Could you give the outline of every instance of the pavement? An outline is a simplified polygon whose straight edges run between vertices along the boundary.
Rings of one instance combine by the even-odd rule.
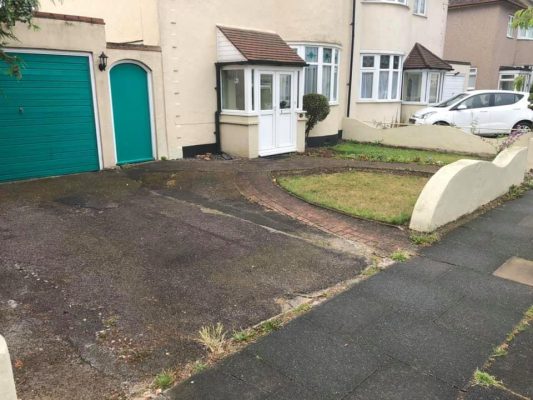
[[[227,359],[214,368],[195,376],[166,393],[164,398],[174,400],[218,400],[233,399],[246,400],[381,399],[523,399],[532,397],[533,342],[531,329],[519,335],[511,345],[508,355],[496,361],[489,370],[512,391],[471,385],[475,369],[484,367],[495,347],[501,344],[533,303],[533,287],[493,276],[493,272],[513,256],[533,261],[533,192],[529,191],[523,198],[509,202],[456,229],[434,246],[421,251],[421,255],[405,263],[395,265],[352,288],[290,323],[285,327],[251,345],[240,353]]]
[[[216,162],[196,161],[161,162],[137,166],[127,169],[0,185],[0,332],[7,340],[14,363],[17,388],[21,399],[81,400],[124,399],[148,386],[156,375],[165,369],[177,368],[205,356],[205,350],[196,340],[199,328],[221,322],[228,331],[252,326],[279,313],[284,304],[303,294],[310,294],[354,278],[369,264],[373,249],[357,238],[350,240],[248,201],[242,194],[239,185],[280,170],[361,167],[378,168],[377,164],[297,157],[266,160]],[[393,248],[407,243],[407,233],[391,227],[354,220],[351,224],[370,237],[378,235]],[[262,184],[274,186],[272,182],[261,179]],[[410,167],[403,165],[393,166],[398,169]]]

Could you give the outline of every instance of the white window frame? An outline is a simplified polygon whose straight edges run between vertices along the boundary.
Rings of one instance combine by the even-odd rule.
[[[396,4],[400,5],[407,6],[407,0],[363,0],[364,3],[383,3]]]
[[[476,89],[477,81],[478,68],[476,67],[471,67],[468,76],[468,82],[467,80],[468,85],[467,90],[474,90]],[[470,86],[470,79],[473,75],[475,78],[475,84],[474,86]]]
[[[340,77],[341,47],[336,45],[312,43],[306,43],[302,44],[298,43],[292,43],[291,46],[303,60],[306,60],[306,48],[313,47],[318,48],[318,62],[312,62],[306,61],[306,63],[313,66],[317,66],[317,93],[325,95],[328,99],[330,105],[339,105]],[[323,78],[324,66],[331,66],[331,84],[329,96],[323,93]],[[332,49],[332,63],[324,63],[324,49]],[[305,77],[307,69],[305,68],[300,77],[300,87],[303,94],[305,95]],[[335,80],[335,69],[337,72],[337,77]]]
[[[413,7],[413,14],[415,15],[422,16],[426,16],[427,14],[427,0],[414,0]]]
[[[513,70],[505,70],[499,72],[498,88],[501,90],[501,82],[512,82],[513,87],[510,89],[514,91],[514,82],[516,78],[520,76],[524,76],[525,78],[523,91],[528,91],[531,83],[531,73],[527,71]],[[513,78],[501,78],[506,75],[513,76]]]
[[[402,86],[402,104],[415,104],[430,105],[439,104],[442,100],[443,87],[445,72],[437,70],[411,70],[403,71]],[[421,86],[420,101],[408,101],[403,99],[404,94],[403,88],[403,84],[405,81],[405,75],[409,73],[419,73],[422,75],[421,82]],[[438,73],[439,77],[437,92],[437,97],[436,102],[429,103],[431,75],[433,75]]]
[[[517,39],[522,40],[533,40],[533,27],[530,27],[526,28],[518,28]]]
[[[396,52],[361,52],[360,57],[359,89],[358,98],[360,102],[401,102],[401,91],[403,75],[403,55]],[[362,89],[363,73],[373,72],[372,98],[362,98]],[[379,99],[379,80],[380,72],[384,71],[389,71],[388,88],[388,99]],[[390,56],[391,60],[388,69],[380,69],[380,56]],[[394,72],[398,72],[398,80],[396,90],[396,97],[392,99],[392,85]],[[363,67],[363,58],[374,56],[374,67]],[[393,63],[394,57],[399,57],[399,64],[397,69],[394,69]]]
[[[507,38],[514,38],[514,29],[513,25],[514,17],[513,15],[508,15],[508,19],[507,34],[506,33]]]

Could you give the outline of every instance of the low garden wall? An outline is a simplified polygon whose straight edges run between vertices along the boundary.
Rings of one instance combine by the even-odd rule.
[[[0,399],[5,400],[17,400],[16,392],[10,357],[6,342],[4,338],[0,334]]]
[[[493,162],[469,160],[460,160],[442,168],[433,176],[424,188],[415,206],[410,225],[411,229],[422,232],[431,232],[472,212],[484,205],[507,193],[511,186],[521,184],[528,168],[528,147],[512,147],[501,152]],[[533,140],[530,151],[533,154]]]
[[[374,143],[378,142],[383,145],[430,150],[437,150],[470,154],[477,154],[483,156],[493,156],[497,154],[504,139],[496,139],[482,138],[476,135],[465,132],[457,128],[446,126],[436,126],[426,125],[408,126],[384,129],[376,128],[355,119],[345,118],[343,122],[343,139],[361,142]],[[532,135],[528,134],[521,137],[516,144],[520,146],[526,146]]]

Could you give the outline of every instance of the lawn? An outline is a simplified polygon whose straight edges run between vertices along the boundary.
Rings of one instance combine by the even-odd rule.
[[[461,159],[467,158],[465,155],[450,153],[403,148],[389,147],[378,144],[367,144],[350,141],[346,141],[338,144],[330,148],[338,155],[344,158],[351,158],[368,161],[396,162],[403,163],[414,163],[425,164],[444,165],[449,164]]]
[[[416,201],[429,178],[411,175],[396,175],[388,173],[374,172],[351,171],[347,172],[302,176],[291,176],[278,178],[278,183],[287,191],[313,204],[340,211],[352,216],[365,218],[398,225],[406,224],[410,220]]]

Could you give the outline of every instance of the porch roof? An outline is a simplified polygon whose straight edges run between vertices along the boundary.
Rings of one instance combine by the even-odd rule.
[[[252,30],[222,26],[217,27],[223,34],[244,57],[247,63],[260,64],[271,64],[301,66],[307,66],[306,62],[300,57],[296,53],[279,35],[275,33]]]
[[[422,69],[439,70],[445,70],[449,71],[454,69],[450,64],[439,57],[430,51],[419,43],[416,43],[404,62],[404,70]]]

